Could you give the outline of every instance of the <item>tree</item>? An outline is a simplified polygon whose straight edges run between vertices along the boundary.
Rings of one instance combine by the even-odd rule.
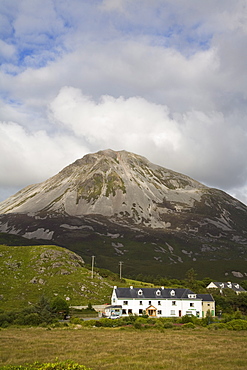
[[[58,296],[52,301],[51,306],[51,308],[54,313],[58,316],[61,317],[65,317],[69,312],[69,306],[67,302],[67,301],[62,298]]]
[[[198,292],[200,288],[198,283],[196,279],[197,275],[196,271],[192,268],[186,272],[186,282],[188,286],[192,291],[197,292]]]
[[[48,323],[52,322],[53,318],[53,314],[51,306],[47,298],[43,295],[40,298],[40,299],[36,305],[34,307],[34,312],[38,314],[42,323]]]

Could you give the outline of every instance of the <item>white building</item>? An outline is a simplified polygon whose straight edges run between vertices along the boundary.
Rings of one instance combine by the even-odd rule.
[[[122,308],[121,316],[124,316],[132,314],[139,315],[147,314],[151,317],[180,317],[186,315],[193,315],[202,318],[202,307],[203,295],[199,296],[188,289],[179,288],[175,289],[165,289],[164,287],[158,288],[135,288],[132,286],[129,288],[119,288],[115,286],[112,293],[111,304]]]
[[[226,288],[233,290],[236,294],[245,293],[247,292],[237,283],[227,282],[211,282],[207,287],[207,289],[220,289],[220,290],[222,294],[222,289],[228,289]]]

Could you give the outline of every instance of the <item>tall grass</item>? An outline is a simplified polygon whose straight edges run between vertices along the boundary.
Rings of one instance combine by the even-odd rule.
[[[106,328],[81,328],[76,325],[77,330],[73,329],[56,329],[48,330],[44,328],[8,328],[0,331],[0,366],[9,364],[20,365],[37,361],[42,362],[49,362],[71,360],[96,370],[101,369],[113,370],[143,369],[218,369],[247,369],[247,332],[227,331],[220,330],[216,331],[210,331],[204,328],[191,330],[172,330],[168,329],[163,331],[153,330],[140,331],[132,329]]]

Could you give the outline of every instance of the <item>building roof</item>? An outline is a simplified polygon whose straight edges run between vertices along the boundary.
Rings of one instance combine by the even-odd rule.
[[[211,294],[197,294],[197,297],[202,299],[202,301],[211,302],[209,301],[214,302],[214,298],[213,297]]]
[[[197,299],[198,296],[189,289],[180,288],[172,289],[171,288],[167,289],[163,288],[164,287],[158,288],[136,288],[132,287],[128,288],[122,288],[114,287],[114,288],[117,298],[122,299],[157,299]]]
[[[228,288],[234,290],[236,292],[245,292],[245,291],[238,283],[226,282],[212,282],[206,287],[209,288],[214,288],[223,289]]]

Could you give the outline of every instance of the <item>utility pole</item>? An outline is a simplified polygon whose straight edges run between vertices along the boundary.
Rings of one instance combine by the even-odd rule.
[[[123,262],[121,260],[119,263],[120,273],[119,272],[120,277],[120,281],[122,278],[122,266]]]
[[[95,256],[92,256],[92,264],[91,277],[93,280],[93,276],[94,270],[93,272],[94,266],[94,260]]]

